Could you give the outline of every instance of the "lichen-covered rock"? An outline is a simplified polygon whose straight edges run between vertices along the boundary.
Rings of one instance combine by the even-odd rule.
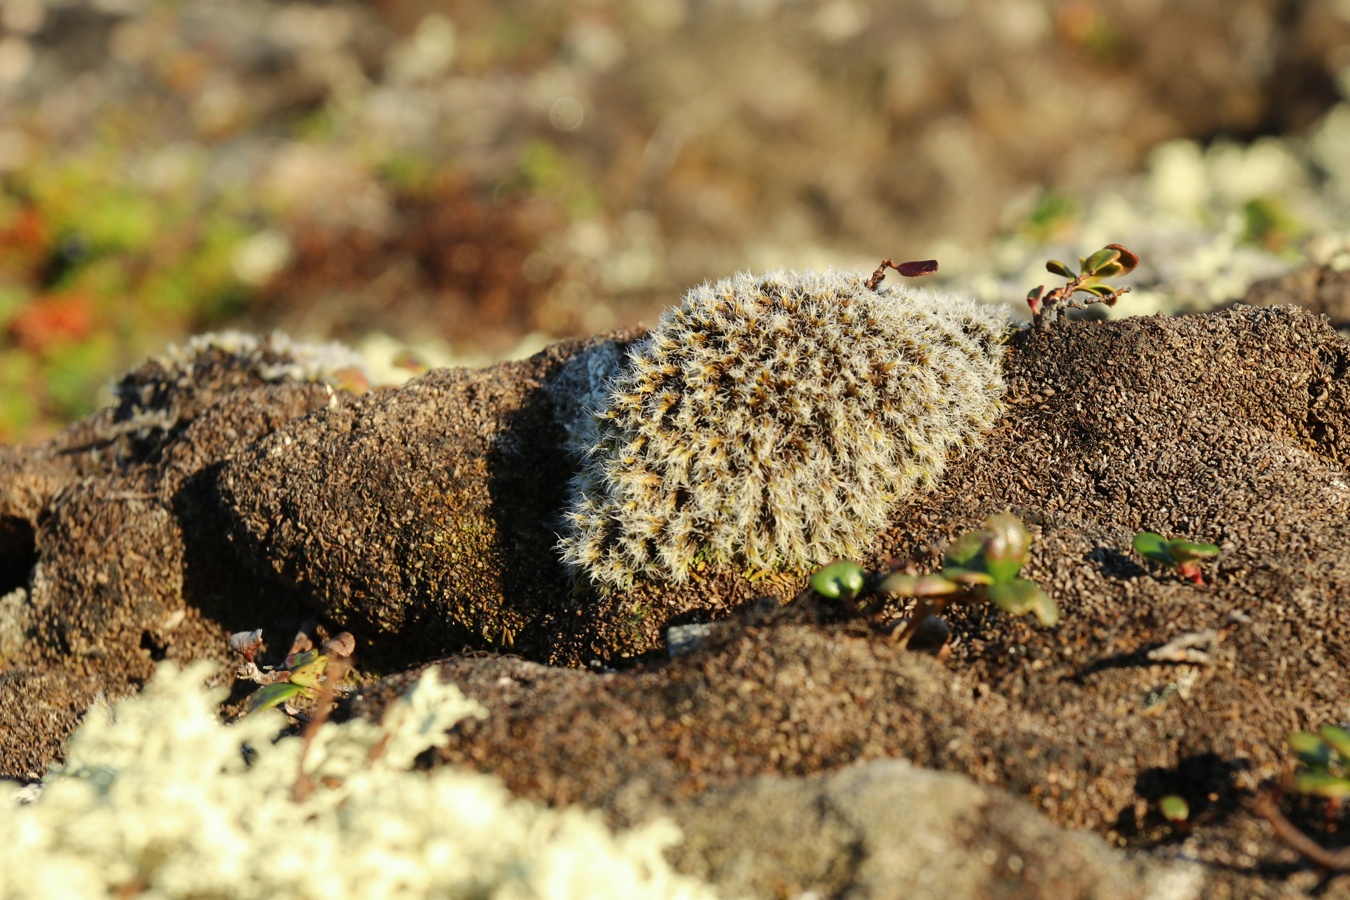
[[[158,659],[228,659],[223,636],[242,627],[293,628],[308,614],[302,604],[241,568],[227,550],[212,484],[221,462],[282,423],[329,403],[328,368],[303,365],[313,354],[285,339],[224,336],[196,338],[186,349],[152,359],[125,376],[116,387],[117,405],[92,415],[38,447],[0,451],[0,579],[3,655],[0,659],[0,776],[36,778],[95,695],[114,697],[142,686]]]
[[[499,647],[543,659],[551,658],[558,635],[593,627],[596,617],[570,614],[569,587],[554,547],[572,462],[565,452],[566,430],[545,387],[574,356],[624,340],[623,336],[559,343],[528,359],[477,370],[434,370],[398,388],[378,391],[295,421],[245,451],[223,468],[218,484],[234,544],[243,564],[285,586],[346,628],[376,640],[375,658],[397,665],[471,647]]]
[[[1162,857],[1173,851],[1212,863],[1206,878],[1239,896],[1270,886],[1261,862],[1291,859],[1242,808],[1243,795],[1290,765],[1284,742],[1290,729],[1341,720],[1350,685],[1350,652],[1339,638],[1350,626],[1350,346],[1320,318],[1294,309],[1241,307],[1208,316],[1066,323],[1016,335],[1007,350],[1005,417],[921,499],[901,501],[862,563],[908,558],[922,569],[936,565],[942,544],[1004,509],[1025,519],[1035,539],[1023,574],[1047,589],[1063,612],[1053,630],[977,608],[950,612],[954,640],[947,664],[901,652],[856,623],[839,623],[805,605],[761,604],[664,667],[601,675],[467,655],[441,667],[493,714],[458,730],[443,754],[498,773],[517,791],[554,803],[591,802],[620,817],[660,798],[683,798],[759,775],[805,775],[885,756],[961,773],[1031,801],[1059,825],[1086,828]],[[154,656],[224,658],[225,622],[268,630],[318,610],[357,634],[359,663],[393,670],[421,661],[478,625],[521,620],[514,648],[537,659],[580,663],[658,648],[666,625],[725,616],[763,594],[794,595],[802,578],[750,581],[733,572],[698,572],[682,585],[643,581],[627,592],[576,593],[552,546],[575,460],[566,447],[580,405],[559,402],[559,392],[593,393],[619,348],[601,338],[481,372],[435,372],[401,390],[330,398],[321,384],[248,384],[220,393],[189,417],[132,445],[125,431],[98,443],[99,416],[45,449],[9,454],[0,483],[0,509],[32,528],[32,566],[4,614],[31,632],[0,678],[0,759],[30,776],[56,749],[92,690],[126,691],[144,677]],[[1223,545],[1203,588],[1146,567],[1128,549],[1136,529]],[[1235,609],[1252,621],[1226,633],[1209,666],[1158,664],[1146,652],[1180,635],[1228,623]],[[1195,811],[1196,833],[1182,846],[1154,808],[1162,793],[1182,793]],[[439,552],[434,536],[482,528],[481,555]],[[157,589],[181,558],[181,595]],[[500,643],[490,628],[476,632],[476,647]]]
[[[902,760],[882,760],[804,778],[758,777],[675,804],[670,814],[683,830],[684,840],[667,851],[678,869],[715,884],[726,897],[798,896],[900,898],[1082,897],[1188,900],[1204,896],[1204,868],[1192,863],[1161,863],[1111,847],[1095,835],[1057,828],[1026,804],[1001,791],[977,785],[965,777],[918,768]]]
[[[1002,388],[1000,344],[1008,323],[1000,311],[951,295],[885,285],[869,288],[863,275],[829,272],[743,274],[691,290],[630,353],[595,411],[595,427],[579,436],[582,463],[572,483],[562,547],[563,559],[581,576],[609,588],[627,588],[638,578],[684,582],[693,563],[758,571],[797,568],[867,551],[899,498],[932,485],[943,472],[950,452],[973,444],[996,420]]]

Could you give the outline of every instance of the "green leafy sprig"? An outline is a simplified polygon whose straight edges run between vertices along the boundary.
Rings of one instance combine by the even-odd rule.
[[[1181,539],[1167,539],[1156,533],[1146,531],[1137,533],[1133,540],[1133,548],[1142,556],[1160,564],[1176,570],[1179,576],[1199,585],[1205,584],[1199,565],[1201,561],[1209,560],[1218,556],[1220,549],[1216,544],[1196,543]]]
[[[960,535],[947,550],[942,571],[921,575],[899,572],[888,575],[877,587],[878,593],[895,597],[920,598],[929,615],[939,614],[953,600],[988,601],[1014,616],[1032,612],[1043,627],[1051,627],[1058,622],[1059,608],[1045,591],[1032,581],[1019,577],[1021,568],[1028,561],[1031,542],[1030,532],[1018,517],[1006,513],[989,516],[980,530]],[[922,618],[917,612],[911,621],[915,628]]]
[[[1138,265],[1139,256],[1122,245],[1110,244],[1085,258],[1079,257],[1080,272],[1076,273],[1066,264],[1058,260],[1050,260],[1045,267],[1050,273],[1069,279],[1065,285],[1049,289],[1041,284],[1028,293],[1027,301],[1032,313],[1035,327],[1043,328],[1050,315],[1058,310],[1083,308],[1094,303],[1104,303],[1110,307],[1124,294],[1131,290],[1128,286],[1115,288],[1105,284],[1106,279],[1129,274]],[[1074,293],[1087,294],[1085,298],[1073,298]]]
[[[908,619],[890,623],[886,629],[898,643],[913,647],[916,634],[938,635],[937,643],[944,643],[950,631],[939,617],[952,602],[991,602],[1011,615],[1034,614],[1042,626],[1051,627],[1058,622],[1059,609],[1046,592],[1033,582],[1020,577],[1020,570],[1029,557],[1031,535],[1020,519],[1007,513],[990,516],[980,530],[959,536],[948,549],[942,571],[920,575],[909,571],[894,571],[870,577],[860,564],[846,560],[836,561],[817,570],[810,579],[809,589],[820,597],[839,602],[852,614],[867,616],[879,624],[886,607],[896,598],[913,598],[921,601]]]
[[[1306,795],[1326,798],[1336,809],[1350,793],[1350,733],[1338,726],[1328,724],[1321,727],[1316,733],[1301,731],[1291,733],[1287,743],[1304,767],[1294,774],[1293,789]]]
[[[307,636],[302,632],[281,666],[274,668],[257,666],[253,657],[262,645],[262,631],[255,631],[232,634],[229,641],[231,648],[242,656],[245,661],[236,668],[236,679],[254,681],[262,686],[248,697],[246,715],[284,704],[289,714],[292,710],[291,701],[301,699],[313,702],[319,700],[330,677],[340,679],[347,671],[355,640],[350,633],[343,632],[326,641],[321,650],[310,647]]]

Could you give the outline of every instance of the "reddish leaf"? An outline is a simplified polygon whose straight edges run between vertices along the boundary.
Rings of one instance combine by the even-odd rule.
[[[938,260],[924,260],[922,261],[913,261],[901,263],[894,268],[904,277],[918,277],[935,273],[938,269]]]
[[[1139,264],[1139,258],[1137,254],[1120,244],[1108,244],[1106,249],[1111,249],[1116,251],[1120,254],[1117,262],[1122,266],[1125,273],[1132,271]]]

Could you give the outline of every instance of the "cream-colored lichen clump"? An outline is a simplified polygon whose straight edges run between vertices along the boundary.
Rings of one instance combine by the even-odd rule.
[[[443,767],[427,772],[409,770],[418,752],[444,741],[447,727],[482,711],[429,671],[379,726],[360,720],[322,726],[305,762],[316,787],[304,800],[293,800],[302,742],[291,737],[272,744],[280,717],[255,715],[232,727],[218,724],[213,707],[221,698],[201,688],[207,666],[179,670],[166,662],[141,695],[91,713],[69,744],[66,762],[46,779],[39,798],[29,805],[15,805],[6,790],[0,811],[0,898],[206,897],[233,898],[439,897],[548,898],[711,897],[710,889],[671,872],[661,853],[676,837],[673,826],[658,825],[615,834],[589,811],[556,811],[512,798],[500,782],[488,776]]]
[[[611,382],[593,429],[582,433],[584,460],[575,479],[560,548],[567,564],[601,586],[625,587],[638,578],[683,582],[695,560],[758,571],[808,565],[867,552],[898,499],[935,483],[953,450],[973,444],[996,420],[1003,388],[1000,341],[1008,326],[1004,311],[954,295],[885,284],[872,288],[861,273],[779,271],[762,276],[740,275],[691,290],[680,306],[667,312]]]

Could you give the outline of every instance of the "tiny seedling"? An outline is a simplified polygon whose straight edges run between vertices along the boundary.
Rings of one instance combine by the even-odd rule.
[[[829,564],[816,571],[810,579],[810,586],[818,595],[832,600],[851,601],[862,592],[866,582],[866,574],[862,566],[853,561],[841,560]]]
[[[303,630],[297,638],[282,665],[278,667],[259,667],[253,659],[263,642],[261,630],[234,633],[228,640],[231,648],[245,659],[236,669],[236,679],[254,681],[262,686],[248,697],[246,715],[281,705],[290,716],[298,712],[290,703],[299,697],[312,702],[320,698],[327,680],[336,672],[339,678],[346,672],[354,646],[354,637],[345,631],[326,641],[321,650],[313,648]]]
[[[1167,567],[1176,569],[1178,575],[1198,585],[1205,584],[1199,565],[1201,561],[1209,560],[1218,556],[1220,549],[1217,545],[1191,542],[1183,539],[1167,539],[1156,533],[1144,531],[1136,534],[1132,543],[1136,553]]]
[[[1328,801],[1328,820],[1335,816],[1346,797],[1350,797],[1350,732],[1336,725],[1324,725],[1316,733],[1299,731],[1289,735],[1288,745],[1304,767],[1295,773],[1293,787],[1298,793],[1324,798]]]
[[[877,593],[897,597],[912,597],[922,600],[921,610],[929,615],[937,615],[953,600],[987,601],[1014,615],[1033,613],[1042,626],[1050,627],[1057,623],[1060,611],[1048,594],[1032,581],[1019,577],[1021,568],[1029,558],[1031,536],[1024,523],[1012,514],[996,514],[988,518],[980,530],[961,535],[948,547],[942,571],[923,575],[895,571],[877,585]],[[923,617],[917,612],[911,620],[910,630],[916,629]]]
[[[1058,260],[1048,260],[1046,267],[1051,273],[1068,279],[1066,284],[1055,288],[1038,286],[1028,293],[1027,301],[1032,313],[1034,326],[1042,329],[1052,313],[1066,309],[1081,309],[1096,302],[1113,306],[1120,296],[1130,291],[1128,286],[1115,288],[1106,284],[1105,279],[1128,275],[1138,265],[1139,257],[1123,245],[1110,244],[1085,258],[1079,257],[1080,272],[1076,273],[1066,264]],[[1081,298],[1072,297],[1080,292],[1088,296]]]
[[[1172,826],[1177,833],[1186,834],[1191,830],[1190,811],[1189,805],[1183,797],[1173,794],[1168,794],[1159,799],[1158,804],[1159,812]]]
[[[1350,795],[1350,732],[1336,725],[1325,725],[1316,732],[1293,732],[1288,739],[1288,746],[1300,760],[1302,767],[1294,773],[1293,788],[1301,794],[1327,799],[1326,824],[1328,832],[1334,829],[1344,798]],[[1350,872],[1350,849],[1328,850],[1284,816],[1278,807],[1279,791],[1264,787],[1251,799],[1250,808],[1271,825],[1276,837],[1311,862],[1331,874]]]
[[[810,588],[816,595],[842,603],[851,613],[867,614],[868,603],[859,604],[856,600],[870,590],[872,606],[883,608],[893,598],[915,598],[920,605],[908,619],[889,630],[897,642],[913,648],[916,635],[924,635],[923,643],[944,644],[950,631],[938,617],[952,601],[987,601],[1012,614],[1033,613],[1041,624],[1048,627],[1057,623],[1060,612],[1052,599],[1035,583],[1018,576],[1028,558],[1031,538],[1026,526],[1016,516],[1001,514],[988,517],[981,530],[962,535],[947,550],[944,569],[936,573],[918,574],[908,571],[893,571],[870,579],[860,565],[850,561],[837,561],[819,569],[810,579]]]

